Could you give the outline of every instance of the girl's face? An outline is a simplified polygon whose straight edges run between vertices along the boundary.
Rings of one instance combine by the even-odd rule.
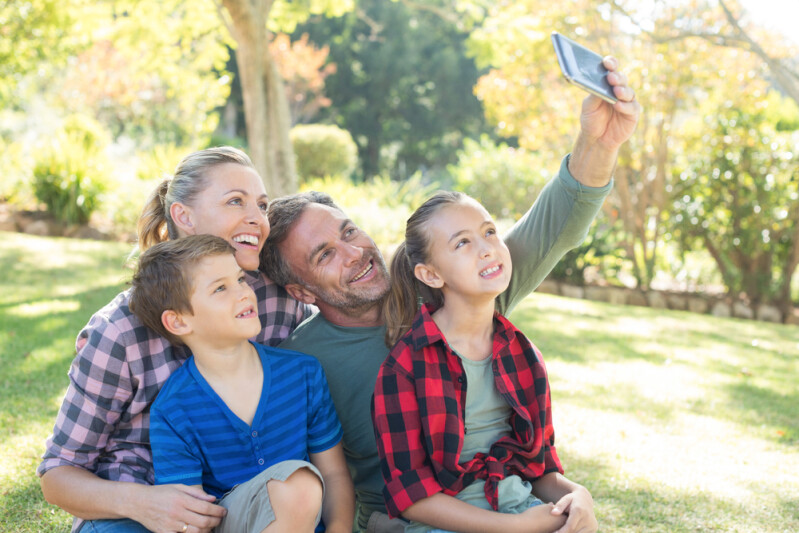
[[[417,265],[415,273],[420,280],[432,287],[442,289],[446,300],[448,293],[468,297],[484,297],[493,299],[508,287],[512,269],[510,253],[504,242],[499,236],[493,219],[481,205],[471,198],[460,202],[442,207],[427,223],[429,235],[429,262],[425,265]]]
[[[254,169],[233,163],[226,163],[212,168],[206,173],[207,188],[198,195],[191,206],[185,206],[188,225],[182,223],[181,227],[189,234],[210,234],[225,238],[235,249],[236,262],[244,270],[253,271],[258,269],[260,252],[267,237],[270,229],[267,217],[268,200],[262,180]]]

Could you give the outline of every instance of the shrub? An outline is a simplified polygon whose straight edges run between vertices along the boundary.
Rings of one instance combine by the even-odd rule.
[[[510,147],[503,143],[495,144],[489,137],[484,135],[479,142],[469,139],[465,140],[463,149],[459,152],[457,164],[447,167],[454,180],[454,188],[468,194],[481,202],[488,211],[496,218],[508,218],[517,219],[530,207],[544,185],[552,175],[549,171],[553,163],[542,164],[538,155],[525,150]]]
[[[99,205],[99,198],[106,188],[105,183],[108,166],[104,154],[87,142],[87,137],[80,132],[73,131],[59,133],[52,144],[43,148],[35,158],[33,173],[33,193],[38,200],[43,203],[57,221],[67,224],[85,224]]]
[[[89,152],[101,152],[106,149],[110,141],[110,136],[106,129],[96,120],[86,115],[80,114],[73,114],[66,117],[61,127],[61,131],[68,136],[72,138],[74,142],[82,144],[85,150]]]
[[[357,163],[357,147],[349,132],[334,125],[327,125],[316,124],[312,125],[298,125],[291,129],[290,136],[296,157],[298,174],[302,182],[315,178],[323,178],[327,176],[340,176],[349,177]]]
[[[18,206],[26,206],[34,201],[28,184],[30,173],[30,162],[24,151],[24,145],[20,142],[7,142],[0,137],[0,151],[3,155],[0,160],[0,202],[12,203]]]

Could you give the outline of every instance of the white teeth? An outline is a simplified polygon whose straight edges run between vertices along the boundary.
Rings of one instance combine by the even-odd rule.
[[[356,281],[360,279],[368,273],[372,268],[373,267],[371,262],[369,262],[365,268],[359,274],[354,277],[351,281]]]
[[[252,314],[253,314],[253,310],[252,309],[246,310],[248,311],[243,312],[236,316],[236,318],[243,318],[247,317]]]
[[[244,234],[233,237],[233,241],[240,243],[245,243],[256,246],[259,244],[259,238],[254,235]]]
[[[498,264],[497,266],[491,267],[480,272],[481,277],[482,276],[486,276],[498,271],[501,268]]]

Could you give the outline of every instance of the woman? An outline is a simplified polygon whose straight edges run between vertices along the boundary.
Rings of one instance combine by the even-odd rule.
[[[163,383],[188,355],[183,347],[174,346],[138,321],[129,310],[129,291],[124,291],[94,315],[77,337],[77,354],[69,371],[70,383],[38,471],[45,499],[76,516],[72,531],[95,532],[107,531],[144,532],[202,531],[215,526],[225,511],[201,490],[181,485],[153,486],[152,460],[149,444],[149,408]],[[263,331],[253,340],[268,345],[277,345],[313,310],[296,301],[257,270],[260,252],[269,232],[267,213],[268,199],[262,182],[246,154],[232,147],[210,148],[189,155],[179,163],[174,176],[161,182],[148,201],[138,222],[139,245],[142,250],[162,241],[194,234],[212,234],[226,239],[236,249],[236,261],[247,273],[247,281],[256,293]]]

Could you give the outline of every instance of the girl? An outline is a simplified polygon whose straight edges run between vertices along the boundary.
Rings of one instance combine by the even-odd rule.
[[[123,291],[93,316],[78,336],[77,352],[69,374],[70,382],[38,472],[45,499],[74,515],[73,531],[157,532],[193,531],[215,527],[226,510],[213,503],[215,498],[198,489],[179,484],[154,486],[152,459],[149,443],[149,409],[165,380],[187,359],[188,352],[145,326],[129,311],[130,290]],[[246,153],[228,146],[193,152],[180,162],[173,176],[158,185],[146,204],[138,224],[138,241],[141,251],[159,242],[197,234],[211,234],[224,238],[235,250],[235,258],[257,298],[262,330],[253,340],[263,344],[277,345],[312,311],[307,305],[299,303],[258,271],[259,255],[270,230],[266,215],[268,200],[263,183]]]
[[[547,376],[540,352],[509,321],[495,311],[495,298],[507,288],[511,273],[510,254],[488,212],[472,198],[457,192],[440,192],[423,204],[407,221],[406,240],[397,251],[391,265],[392,289],[384,307],[387,326],[387,342],[395,346],[379,371],[373,403],[373,420],[385,483],[384,495],[390,515],[410,519],[406,532],[441,530],[464,532],[595,532],[597,524],[589,491],[565,478],[555,449]],[[418,310],[417,295],[425,302]]]

